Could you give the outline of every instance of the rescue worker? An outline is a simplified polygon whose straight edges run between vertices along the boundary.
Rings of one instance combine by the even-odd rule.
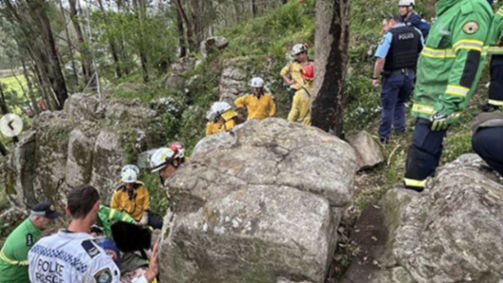
[[[489,89],[489,102],[482,107],[483,112],[489,112],[499,110],[503,104],[503,4],[495,14],[491,28],[489,43],[490,44],[489,51],[489,55],[491,55],[490,72],[491,79]]]
[[[478,83],[485,58],[482,53],[488,38],[488,34],[493,15],[490,5],[484,0],[439,0],[436,5],[436,13],[438,17],[433,26],[419,59],[417,69],[417,81],[413,98],[412,115],[417,118],[412,141],[408,153],[404,183],[407,188],[419,191],[423,190],[427,177],[434,175],[435,170],[438,165],[442,150],[442,145],[448,126],[455,121],[461,111],[465,109]]]
[[[416,13],[414,11],[415,0],[399,0],[398,7],[399,5],[399,13],[401,17],[401,22],[414,27],[421,31],[422,35],[426,39],[429,33],[430,29],[430,24],[420,16]]]
[[[111,225],[114,223],[119,221],[131,223],[137,223],[130,215],[125,212],[120,211],[116,209],[110,208],[104,205],[100,205],[98,214],[98,218],[96,226],[100,228],[103,232],[104,236],[110,238],[111,236]]]
[[[163,147],[158,149],[152,156],[150,162],[150,168],[152,173],[159,172],[162,184],[165,185],[165,181],[170,177],[174,176],[175,172],[183,162],[184,156],[179,154],[178,150],[173,147]]]
[[[404,132],[406,119],[405,114],[405,103],[414,87],[415,73],[416,64],[423,45],[422,35],[416,28],[400,23],[400,16],[395,16],[390,19],[390,28],[381,41],[375,53],[376,61],[374,69],[372,84],[376,87],[380,86],[379,78],[382,73],[382,88],[380,97],[381,101],[382,110],[381,114],[382,118],[378,133],[381,142],[388,143],[393,128],[396,134],[400,134]]]
[[[30,281],[35,283],[56,282],[118,282],[120,277],[119,270],[111,258],[107,255],[105,251],[94,242],[92,236],[88,233],[91,226],[97,221],[99,206],[99,196],[97,190],[91,186],[73,187],[67,198],[67,211],[72,217],[71,222],[66,230],[61,230],[56,234],[42,238],[32,248],[28,253],[29,267],[29,275]]]
[[[238,116],[237,112],[226,102],[214,102],[207,114],[208,122],[206,128],[206,136],[208,136],[222,132],[230,130],[237,124],[236,120]]]
[[[494,112],[492,113],[482,113],[478,116],[475,119],[472,123],[472,146],[474,150],[490,167],[494,169],[503,177],[503,148],[501,145],[503,141],[503,112]]]
[[[128,214],[141,225],[149,225],[155,229],[159,229],[163,226],[160,218],[150,211],[150,197],[148,192],[143,183],[137,180],[137,176],[140,170],[136,166],[132,165],[125,165],[121,174],[121,182],[112,197],[110,207]]]
[[[72,219],[67,229],[61,230],[57,233],[40,239],[31,249],[28,254],[29,268],[29,280],[34,283],[57,282],[105,282],[118,283],[120,278],[120,272],[113,260],[95,241],[93,237],[88,233],[91,227],[98,217],[99,203],[99,195],[97,190],[90,186],[74,187],[67,196],[67,213],[71,215]],[[132,282],[136,283],[153,282],[158,271],[157,258],[151,258],[153,263],[149,271],[141,278]]]
[[[312,83],[314,79],[314,68],[313,64],[305,65],[302,71],[303,85],[300,90],[297,91],[293,99],[292,107],[290,111],[287,119],[292,122],[296,122],[300,123],[304,125],[311,125],[311,112],[312,100],[313,98],[311,92]]]
[[[256,119],[263,119],[274,116],[276,111],[276,107],[271,94],[265,92],[264,87],[264,82],[262,78],[258,77],[255,77],[251,79],[249,86],[253,88],[253,93],[245,95],[236,99],[234,103],[237,108],[246,108],[247,112],[247,120]]]
[[[294,45],[291,51],[291,55],[295,57],[294,61],[288,64],[281,69],[280,74],[283,79],[285,83],[289,85],[289,90],[288,88],[290,102],[291,101],[296,92],[301,89],[302,77],[302,68],[311,62],[308,56],[308,49],[306,44],[299,43]]]
[[[52,221],[60,215],[49,202],[41,202],[34,206],[31,211],[30,216],[26,219],[9,234],[0,252],[0,282],[10,283],[29,282],[28,271],[28,263],[27,258],[29,249],[38,241],[41,236],[41,230],[49,225]]]

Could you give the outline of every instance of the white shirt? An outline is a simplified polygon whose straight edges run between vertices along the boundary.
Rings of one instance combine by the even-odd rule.
[[[28,254],[29,270],[29,277],[31,282],[36,283],[64,283],[69,282],[76,283],[80,282],[89,283],[118,283],[120,278],[120,271],[110,256],[99,246],[93,241],[93,237],[86,233],[72,233],[61,229],[59,232],[50,236],[42,238],[32,247]]]

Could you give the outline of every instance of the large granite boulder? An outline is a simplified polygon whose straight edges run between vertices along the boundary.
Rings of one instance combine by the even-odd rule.
[[[5,165],[6,171],[5,182],[9,192],[8,198],[12,206],[26,209],[43,200],[52,201],[60,210],[64,209],[66,196],[71,187],[90,183],[100,190],[102,201],[108,202],[119,177],[120,169],[124,162],[125,156],[123,149],[126,142],[135,143],[129,147],[143,146],[145,142],[145,130],[150,122],[156,115],[156,111],[136,100],[124,101],[105,99],[100,102],[96,96],[85,94],[77,94],[68,98],[63,111],[46,111],[34,118],[32,130],[23,133],[20,141],[12,151]],[[127,134],[127,139],[122,137]]]
[[[176,175],[168,181],[168,187],[173,203],[174,219],[163,237],[161,262],[167,262],[162,267],[161,280],[168,282],[275,282],[281,278],[286,278],[296,281],[324,282],[335,248],[338,227],[343,209],[350,201],[354,193],[353,181],[356,169],[355,154],[352,148],[342,140],[314,128],[291,123],[281,119],[270,118],[262,121],[253,120],[237,127],[228,133],[222,133],[203,139],[196,147],[189,164],[179,169]]]
[[[376,282],[492,282],[497,283],[503,281],[503,185],[502,178],[489,169],[477,155],[467,154],[438,170],[437,176],[429,182],[423,194],[399,195],[395,192],[387,195],[387,217],[392,237],[390,244],[392,257],[394,262],[390,262],[388,270],[378,276]],[[395,199],[398,209],[393,209],[391,204]]]

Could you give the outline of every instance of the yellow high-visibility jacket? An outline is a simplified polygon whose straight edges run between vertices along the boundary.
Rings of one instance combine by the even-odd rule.
[[[302,73],[302,67],[300,63],[298,61],[294,60],[294,61],[288,64],[284,67],[281,69],[280,74],[282,77],[286,75],[290,74],[291,78],[298,83],[297,83],[290,85],[290,88],[299,90],[302,86],[299,83],[303,82]]]
[[[209,122],[207,123],[206,132],[206,136],[214,135],[215,134],[228,130],[232,129],[235,125],[236,124],[234,120],[232,119],[224,123],[220,121],[214,122]]]
[[[244,96],[237,98],[234,103],[236,107],[241,108],[246,107],[248,116],[246,120],[255,119],[263,119],[274,116],[276,111],[276,107],[271,94],[265,93],[258,98],[255,94],[248,94]]]
[[[149,194],[143,183],[138,181],[133,185],[134,189],[131,191],[127,191],[125,184],[121,183],[115,192],[112,198],[110,207],[117,210],[126,212],[137,221],[140,221],[144,212],[150,209],[150,203]]]
[[[292,106],[288,116],[288,120],[293,122],[297,122],[306,125],[311,125],[311,114],[312,98],[308,92],[302,88],[296,92],[293,99]]]

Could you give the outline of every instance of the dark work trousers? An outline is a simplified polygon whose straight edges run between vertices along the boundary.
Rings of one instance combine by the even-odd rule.
[[[148,211],[148,225],[155,229],[161,229],[163,224],[163,220],[162,219],[159,215],[154,213],[150,211]]]
[[[295,94],[298,90],[299,89],[290,88],[288,89],[289,97],[289,102],[290,106],[291,106],[293,102],[293,98]]]
[[[489,99],[488,103],[491,105],[500,107],[503,106],[503,55],[492,55],[491,59],[490,70],[491,80],[489,90]]]
[[[490,128],[481,128],[473,135],[472,140],[472,146],[475,152],[490,166],[498,172],[503,176],[503,145],[502,147],[503,139],[503,127],[492,127]]]
[[[382,118],[378,133],[381,140],[385,141],[389,140],[392,129],[393,128],[396,133],[401,133],[405,131],[405,103],[410,95],[414,87],[415,74],[411,71],[404,73],[396,73],[382,78],[382,86],[381,97],[380,95],[382,109],[381,116]]]
[[[424,183],[427,177],[433,176],[439,163],[443,147],[442,144],[447,131],[431,131],[431,121],[418,117],[413,134],[412,143],[409,148],[406,164],[405,183],[406,187],[413,187],[421,190],[424,186]]]

